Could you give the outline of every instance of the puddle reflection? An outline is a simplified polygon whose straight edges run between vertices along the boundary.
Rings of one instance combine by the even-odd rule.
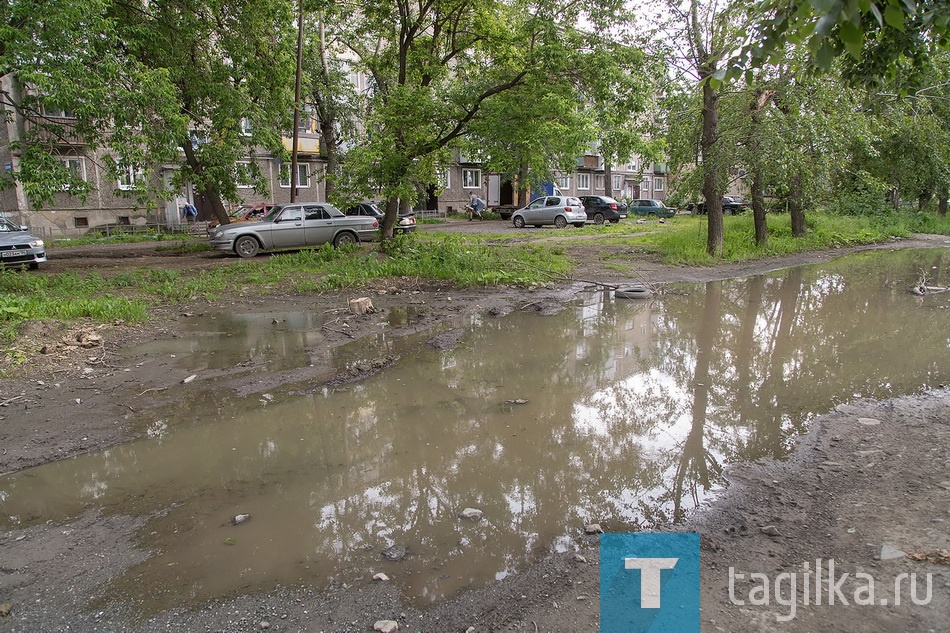
[[[110,595],[138,601],[146,611],[200,602],[240,590],[304,583],[315,586],[363,581],[382,570],[422,604],[518,571],[552,548],[568,550],[583,524],[594,520],[613,532],[680,521],[721,484],[724,464],[785,455],[812,417],[855,397],[890,397],[945,382],[950,372],[948,295],[917,298],[907,292],[923,267],[934,284],[947,274],[943,250],[858,255],[820,267],[795,268],[767,276],[675,287],[651,302],[616,301],[607,293],[590,293],[559,315],[543,317],[524,313],[479,321],[459,348],[447,352],[411,344],[396,367],[346,390],[247,402],[244,407],[173,409],[174,416],[192,416],[188,424],[172,424],[170,418],[151,420],[147,439],[0,478],[0,524],[6,528],[71,517],[90,507],[106,512],[153,516],[141,533],[142,546],[156,554],[112,583]],[[267,353],[296,364],[309,336],[318,336],[322,321],[286,321],[287,328],[273,328],[274,315],[218,319],[219,335],[175,340],[186,367],[226,366],[266,339]],[[383,559],[379,552],[393,543],[409,549],[398,563]],[[457,518],[466,506],[485,511],[480,523]],[[250,512],[250,522],[231,527],[229,518]]]

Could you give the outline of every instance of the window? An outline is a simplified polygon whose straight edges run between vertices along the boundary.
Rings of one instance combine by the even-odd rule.
[[[235,164],[235,172],[236,186],[239,188],[252,188],[252,172],[251,163],[248,161],[240,161]]]
[[[61,188],[64,191],[72,189],[78,181],[86,181],[83,157],[69,156],[60,158],[65,167],[70,173],[70,181],[63,184]]]
[[[619,192],[623,186],[623,175],[612,175],[612,187],[615,192]]]
[[[437,183],[438,187],[444,190],[451,188],[451,171],[448,169],[443,169],[439,171],[437,178]]]
[[[635,172],[639,170],[638,160],[634,160],[628,165],[628,170],[631,171]]]
[[[562,190],[562,191],[566,191],[570,189],[571,185],[571,181],[570,176],[560,176],[556,178],[558,188]]]
[[[309,167],[309,163],[297,163],[297,184],[298,188],[310,188]],[[280,186],[288,189],[291,185],[291,163],[282,163],[280,167]]]
[[[142,171],[133,165],[119,164],[118,167],[119,174],[118,185],[121,190],[128,190],[134,188],[138,181],[142,180],[143,176]]]
[[[654,178],[654,191],[659,192],[664,190],[664,178]]]
[[[251,136],[252,132],[252,125],[249,118],[245,117],[240,120],[240,131],[241,135],[246,136]]]
[[[641,191],[643,195],[648,195],[650,190],[651,179],[649,177],[645,177],[641,183]]]
[[[462,169],[462,184],[463,188],[481,188],[481,169]]]
[[[310,220],[331,219],[324,207],[317,205],[305,207],[306,219]]]
[[[605,189],[605,176],[600,174],[595,175],[594,184],[595,189],[601,191]]]
[[[590,190],[590,174],[584,173],[579,173],[576,175],[577,179],[577,190]]]
[[[43,108],[44,116],[52,118],[75,118],[73,112],[66,110],[54,105],[44,105]]]
[[[116,220],[118,225],[127,226],[131,226],[131,220],[130,216],[117,216]]]
[[[83,228],[89,226],[88,219],[87,217],[74,217],[74,226],[77,228]]]

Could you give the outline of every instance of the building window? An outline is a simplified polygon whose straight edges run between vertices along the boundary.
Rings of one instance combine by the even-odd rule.
[[[118,169],[119,174],[118,183],[119,189],[124,190],[129,190],[134,188],[138,181],[142,180],[143,176],[142,171],[133,165],[119,164]]]
[[[601,191],[605,190],[605,176],[600,174],[595,175],[594,184],[596,190]]]
[[[451,171],[448,169],[443,169],[439,171],[437,178],[437,184],[440,189],[446,190],[451,187]]]
[[[612,188],[615,192],[619,192],[623,186],[623,175],[612,175]]]
[[[235,164],[235,174],[236,186],[239,188],[253,188],[251,163],[248,161],[240,161]]]
[[[66,110],[54,105],[43,105],[43,111],[45,116],[51,118],[75,118],[74,113],[68,110]]]
[[[74,188],[78,181],[85,181],[86,177],[83,157],[69,156],[67,157],[62,157],[61,160],[70,174],[70,181],[63,184],[61,189],[65,191]]]
[[[118,225],[127,226],[131,226],[131,220],[130,216],[117,216],[116,220]]]
[[[571,186],[571,181],[570,176],[558,176],[556,181],[558,188],[564,192],[569,190]]]
[[[309,163],[297,163],[297,184],[298,188],[310,188]],[[280,167],[280,186],[288,189],[291,185],[291,163],[282,163]]]
[[[664,190],[664,179],[660,178],[655,178],[654,181],[654,190],[655,192],[659,192]]]
[[[579,173],[576,175],[577,179],[577,190],[590,190],[590,174],[584,173]]]
[[[651,182],[651,180],[649,177],[645,177],[641,183],[641,195],[645,196],[649,194]]]
[[[462,188],[481,188],[481,169],[462,169]]]
[[[246,136],[251,136],[252,132],[252,125],[249,118],[245,117],[240,120],[240,131],[241,135]]]
[[[88,219],[87,217],[74,217],[74,227],[79,228],[84,228],[89,226]]]

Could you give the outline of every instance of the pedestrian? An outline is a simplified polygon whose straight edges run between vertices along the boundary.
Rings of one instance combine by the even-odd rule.
[[[473,220],[474,216],[477,216],[481,220],[483,219],[481,211],[487,206],[485,201],[478,197],[475,192],[471,192],[468,206],[469,214],[469,221]]]
[[[189,223],[197,221],[198,212],[195,206],[190,203],[186,203],[182,208],[181,217],[182,220]]]

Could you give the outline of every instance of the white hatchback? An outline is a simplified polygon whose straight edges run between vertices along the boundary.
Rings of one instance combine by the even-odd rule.
[[[527,225],[532,225],[537,227],[545,225],[553,225],[557,228],[565,228],[569,223],[577,227],[583,227],[587,220],[585,209],[579,198],[570,196],[542,196],[515,212],[512,216],[512,221],[515,227],[522,228]]]

